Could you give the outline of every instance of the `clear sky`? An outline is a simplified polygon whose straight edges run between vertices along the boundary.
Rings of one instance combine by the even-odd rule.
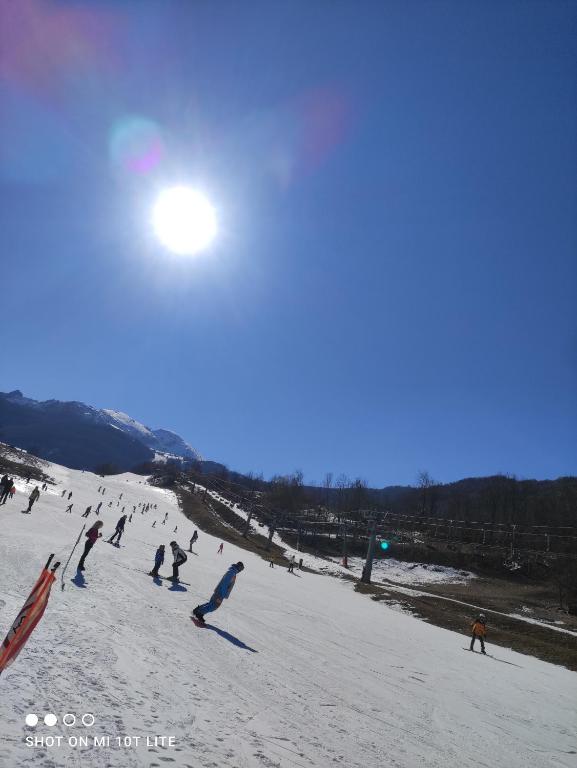
[[[176,430],[204,455],[241,471],[280,473],[302,469],[307,481],[320,481],[327,471],[363,477],[373,486],[413,483],[420,469],[441,481],[502,472],[543,479],[577,472],[577,6],[570,2],[319,0],[176,1],[0,0],[0,249],[3,271],[0,305],[3,346],[0,385],[39,399],[73,399],[126,412],[148,425]],[[153,236],[150,209],[159,189],[187,182],[208,193],[219,214],[219,235],[212,249],[192,258],[169,254]]]

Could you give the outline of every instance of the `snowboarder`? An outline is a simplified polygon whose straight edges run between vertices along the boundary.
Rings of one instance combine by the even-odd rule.
[[[295,561],[295,557],[293,553],[289,559],[289,563],[287,571],[289,573],[293,573],[294,571]]]
[[[486,654],[485,650],[484,641],[486,634],[486,619],[484,614],[480,614],[476,620],[471,624],[472,636],[469,650],[474,651],[474,644],[476,639],[480,639],[481,651],[482,654]]]
[[[219,547],[217,551],[218,554],[222,554],[223,552],[223,546],[224,546],[222,542],[221,542]]]
[[[81,516],[81,517],[86,518],[88,517],[91,511],[91,505],[87,507],[85,511]]]
[[[124,531],[124,527],[126,522],[127,516],[123,515],[118,521],[116,525],[115,532],[107,541],[112,544],[116,536],[119,536],[115,544],[119,544],[121,538]]]
[[[69,504],[67,508],[66,507],[66,512],[71,513],[72,511],[73,503]]]
[[[183,550],[179,546],[176,541],[172,541],[170,544],[174,558],[173,567],[173,575],[170,580],[176,583],[179,581],[179,567],[187,561],[187,556]]]
[[[35,486],[34,490],[31,493],[29,497],[29,505],[27,510],[25,510],[29,513],[30,513],[33,505],[40,495],[40,492],[38,486]]]
[[[86,532],[87,541],[85,544],[85,549],[79,562],[77,570],[81,571],[85,570],[84,565],[86,557],[96,542],[102,535],[99,531],[103,524],[101,520],[95,522],[93,526]]]
[[[237,574],[241,572],[244,568],[243,562],[239,562],[232,564],[218,584],[211,598],[207,603],[198,606],[193,610],[193,614],[199,622],[204,623],[204,615],[217,609],[221,604],[224,599],[228,599],[234,586]]]
[[[155,556],[155,563],[152,571],[148,574],[154,577],[158,577],[159,573],[159,569],[162,565],[164,563],[165,545],[160,545],[157,550]]]

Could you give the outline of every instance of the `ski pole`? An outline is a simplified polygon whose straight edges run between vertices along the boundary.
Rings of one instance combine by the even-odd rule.
[[[86,524],[84,524],[80,532],[72,550],[61,573],[61,590],[64,591],[64,576],[71,558],[78,544],[86,526]],[[50,560],[53,557],[51,556]]]

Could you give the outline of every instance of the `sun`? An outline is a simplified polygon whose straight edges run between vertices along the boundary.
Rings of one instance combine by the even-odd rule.
[[[154,205],[152,217],[154,229],[158,238],[165,247],[175,253],[185,255],[195,254],[209,247],[216,237],[217,231],[217,219],[215,209],[207,198],[199,191],[186,186],[175,186],[161,191]]]

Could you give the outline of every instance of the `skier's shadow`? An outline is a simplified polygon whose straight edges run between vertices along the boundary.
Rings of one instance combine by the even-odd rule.
[[[86,588],[86,582],[83,574],[82,571],[77,571],[76,575],[71,580],[72,583],[76,586],[82,588]]]
[[[153,577],[153,583],[157,586],[163,587],[162,586],[162,580],[158,577]]]
[[[202,627],[208,629],[215,631],[219,635],[241,649],[245,649],[249,651],[255,653],[259,652],[255,649],[251,648],[242,641],[236,637],[225,631],[211,624],[205,623]]]
[[[187,592],[187,591],[186,587],[182,586],[183,585],[177,583],[173,583],[169,588],[169,591],[178,592]]]

